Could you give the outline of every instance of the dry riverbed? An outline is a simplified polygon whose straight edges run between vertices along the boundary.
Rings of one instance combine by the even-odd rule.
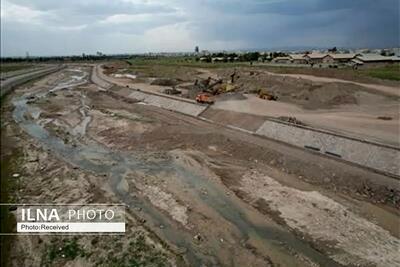
[[[10,254],[12,266],[203,266],[278,266],[396,266],[400,264],[398,254],[399,244],[399,184],[390,178],[281,144],[217,126],[185,116],[118,96],[118,91],[107,93],[88,81],[90,68],[73,67],[57,73],[17,90],[3,106],[2,118],[6,121],[1,133],[23,151],[18,158],[18,190],[9,192],[17,203],[77,203],[124,203],[128,205],[127,233],[123,236],[17,236]],[[31,125],[41,126],[39,130]]]

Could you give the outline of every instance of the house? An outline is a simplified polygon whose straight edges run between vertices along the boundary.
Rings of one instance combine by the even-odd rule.
[[[212,60],[213,63],[218,62],[226,62],[226,59],[223,57],[213,57]]]
[[[291,58],[289,57],[277,57],[273,59],[273,62],[276,63],[289,63],[291,62]]]
[[[304,56],[304,59],[306,59],[308,63],[318,64],[325,63],[330,63],[328,62],[333,60],[332,59],[328,54],[322,53],[311,53]]]
[[[400,62],[400,57],[394,56],[384,56],[377,54],[361,54],[356,57],[356,59],[361,62],[362,62],[362,65],[367,66],[377,66],[391,64],[398,62]]]
[[[354,53],[347,53],[345,54],[329,54],[329,55],[334,61],[334,63],[347,63],[354,59],[358,55]]]
[[[396,60],[396,57],[390,56],[384,56],[377,54],[361,54],[357,56],[357,60],[358,59],[365,63],[375,63],[379,62],[390,63],[394,61],[392,60]]]
[[[363,61],[360,60],[356,58],[352,59],[349,63],[351,64],[349,65],[356,66],[362,66],[364,64]]]
[[[292,54],[288,56],[291,58],[291,62],[295,64],[307,64],[307,60],[304,57],[306,56],[303,54]]]

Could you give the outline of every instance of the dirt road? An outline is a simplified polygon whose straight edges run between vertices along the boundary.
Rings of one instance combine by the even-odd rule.
[[[88,78],[91,71],[88,67],[74,67],[49,76],[31,86],[18,88],[1,113],[6,122],[5,134],[23,152],[18,161],[21,172],[20,189],[13,194],[22,201],[85,202],[99,203],[111,201],[129,204],[127,234],[122,237],[79,237],[74,240],[87,256],[66,259],[61,257],[53,258],[51,264],[58,265],[105,266],[111,262],[127,263],[132,255],[139,255],[145,266],[187,266],[247,266],[251,261],[251,266],[393,266],[400,264],[398,253],[400,234],[397,227],[400,196],[398,181],[391,178],[289,146],[216,125],[187,116],[134,102],[118,93],[127,88],[112,88],[112,93],[90,82]],[[65,238],[52,239],[42,236],[39,243],[36,237],[16,238],[12,257],[14,266],[28,265],[35,266],[42,265],[51,245],[65,242]]]

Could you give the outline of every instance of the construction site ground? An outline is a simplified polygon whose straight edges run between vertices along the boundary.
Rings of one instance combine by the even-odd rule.
[[[400,266],[399,247],[400,190],[398,180],[363,168],[278,142],[147,104],[130,96],[134,89],[159,93],[173,86],[182,91],[181,97],[190,99],[193,81],[211,76],[226,78],[231,69],[192,69],[188,71],[176,70],[167,78],[177,83],[153,82],[166,76],[151,77],[145,72],[126,70],[132,67],[117,62],[112,69],[100,70],[99,77],[91,76],[93,65],[70,65],[65,69],[17,89],[2,101],[2,152],[2,177],[7,177],[8,193],[14,203],[123,203],[128,205],[127,233],[123,236],[16,236],[9,252],[12,266],[155,266]],[[252,131],[260,127],[265,116],[294,116],[304,123],[349,133],[397,145],[399,116],[398,111],[398,95],[353,84],[333,83],[317,83],[304,79],[296,79],[238,69],[237,91],[217,96],[215,105],[201,114],[205,117]],[[277,102],[258,99],[254,92],[261,85],[279,96]],[[390,116],[392,120],[380,120],[377,116]],[[114,74],[129,74],[134,76],[118,77]],[[74,253],[64,254],[72,248]]]
[[[197,91],[192,94],[194,80],[201,80],[210,77],[228,82],[232,73],[236,70],[235,90],[216,96],[216,102],[212,108],[262,116],[277,117],[294,117],[305,124],[319,128],[360,138],[396,146],[400,146],[399,131],[399,114],[400,82],[388,80],[370,79],[376,83],[359,82],[355,74],[351,75],[354,70],[347,69],[346,80],[342,79],[346,70],[339,70],[339,78],[335,77],[333,70],[317,71],[318,76],[328,72],[328,77],[314,76],[306,73],[305,69],[298,68],[300,74],[286,74],[272,72],[259,67],[211,68],[206,69],[174,66],[141,65],[136,68],[125,63],[112,64],[105,71],[103,78],[124,87],[128,86],[132,88],[161,93],[165,90],[174,86],[182,92],[179,96],[194,99]],[[261,89],[278,96],[278,101],[266,101],[258,98],[256,92]],[[129,73],[136,78],[123,76]]]

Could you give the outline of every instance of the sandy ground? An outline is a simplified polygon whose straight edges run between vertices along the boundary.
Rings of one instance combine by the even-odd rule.
[[[1,135],[7,137],[23,152],[17,170],[21,173],[20,190],[14,193],[19,200],[43,202],[52,201],[72,202],[82,200],[90,203],[111,201],[129,204],[128,233],[122,237],[76,237],[75,241],[87,256],[67,258],[58,255],[50,261],[47,255],[54,249],[63,248],[68,238],[58,237],[53,240],[49,237],[16,238],[11,260],[13,266],[39,266],[45,264],[56,266],[109,266],[111,262],[125,264],[136,255],[146,266],[247,266],[250,261],[253,266],[393,266],[399,265],[398,251],[400,234],[398,228],[400,200],[400,190],[397,180],[306,151],[199,120],[195,118],[126,100],[120,95],[111,94],[91,83],[65,87],[67,80],[91,71],[82,67],[79,71],[69,69],[47,77],[28,87],[19,88],[12,97],[33,93],[37,97],[27,104],[21,123],[17,124],[10,118],[16,114],[12,104],[18,104],[10,99],[2,112],[7,124],[6,132]],[[30,122],[39,125],[76,154],[72,158],[30,129]],[[255,127],[257,120],[252,124],[246,116],[238,117],[240,123]],[[64,84],[51,94],[45,93],[58,84]],[[29,186],[34,179],[35,186]]]
[[[254,172],[244,174],[240,189],[254,197],[254,201],[264,200],[268,205],[272,212],[277,212],[282,219],[291,227],[299,231],[310,235],[313,239],[333,242],[335,248],[350,251],[350,255],[338,255],[334,258],[344,264],[352,261],[351,257],[358,257],[367,261],[361,261],[359,265],[368,265],[368,262],[372,262],[378,266],[394,266],[400,264],[400,258],[398,254],[398,249],[400,246],[399,240],[391,236],[390,233],[378,227],[367,220],[355,214],[349,209],[337,202],[315,191],[303,191],[284,186],[269,176]],[[369,239],[368,235],[374,236],[373,240]],[[337,238],[336,234],[340,232],[341,237]],[[383,253],[386,257],[379,257]]]

